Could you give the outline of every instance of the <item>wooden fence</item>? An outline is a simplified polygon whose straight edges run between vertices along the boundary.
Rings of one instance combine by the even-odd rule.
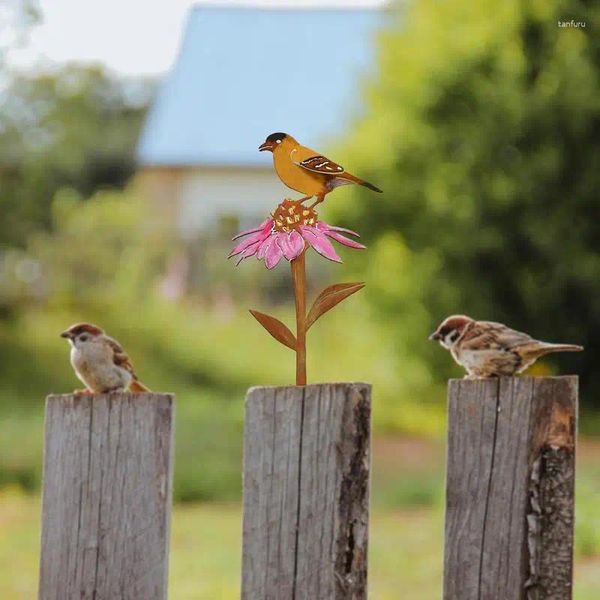
[[[246,401],[242,592],[243,600],[269,599],[274,600],[364,600],[367,596],[368,499],[370,463],[370,386],[363,384],[322,384],[303,387],[254,388],[249,391]]]
[[[41,554],[39,600],[162,600],[166,599],[173,448],[173,398],[170,394],[142,394],[72,395],[48,396],[46,405]]]
[[[449,383],[444,588],[444,600],[569,600],[572,596],[575,452],[577,401],[577,377],[540,378],[523,377],[480,380],[456,380]]]
[[[521,378],[491,380],[457,380],[449,383],[446,517],[443,595],[445,600],[571,600],[577,388],[577,377]],[[242,590],[242,600],[366,600],[370,459],[371,390],[367,384],[323,384],[297,387],[251,389],[246,397]],[[165,394],[111,394],[91,396],[50,396],[47,401],[39,600],[166,600],[173,447],[173,397]],[[398,544],[404,543],[399,529]]]

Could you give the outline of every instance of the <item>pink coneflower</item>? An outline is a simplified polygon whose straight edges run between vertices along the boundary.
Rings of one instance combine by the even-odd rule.
[[[271,270],[284,258],[290,262],[299,257],[307,245],[311,247],[327,259],[337,262],[342,262],[328,237],[345,246],[363,250],[365,246],[343,235],[343,233],[358,237],[357,233],[347,229],[331,226],[322,221],[318,221],[318,215],[314,209],[303,206],[301,202],[286,199],[277,208],[271,217],[265,221],[257,228],[242,232],[233,238],[234,240],[242,237],[249,236],[232,250],[229,257],[239,256],[238,264],[243,260],[255,255],[260,260],[264,260],[266,267]]]

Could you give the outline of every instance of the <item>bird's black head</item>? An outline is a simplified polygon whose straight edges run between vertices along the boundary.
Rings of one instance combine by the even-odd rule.
[[[259,151],[263,151],[268,150],[272,152],[277,145],[281,144],[286,137],[288,137],[288,134],[281,132],[278,132],[268,135],[264,143],[259,146]]]

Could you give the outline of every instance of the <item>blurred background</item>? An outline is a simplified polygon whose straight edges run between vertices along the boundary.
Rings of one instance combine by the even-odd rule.
[[[457,312],[508,323],[544,340],[584,344],[583,354],[559,355],[535,366],[534,374],[577,373],[581,378],[580,444],[578,457],[576,599],[600,598],[600,308],[600,4],[578,0],[351,2],[190,2],[3,0],[0,4],[0,586],[3,600],[25,600],[36,596],[44,396],[78,387],[60,331],[80,319],[97,323],[125,345],[143,381],[153,389],[176,392],[178,404],[170,597],[174,600],[239,598],[241,457],[244,393],[250,385],[292,383],[294,356],[269,337],[246,312],[252,307],[293,321],[288,263],[269,273],[258,261],[227,262],[233,233],[262,221],[287,193],[272,170],[271,157],[256,151],[268,133],[285,130],[385,190],[383,196],[344,187],[329,196],[320,214],[329,222],[360,231],[367,252],[340,250],[344,265],[329,265],[312,253],[308,262],[311,295],[330,282],[365,280],[367,288],[324,317],[308,336],[309,381],[364,380],[374,384],[374,431],[370,586],[373,599],[430,599],[440,597],[446,379],[463,375],[444,351],[426,338],[444,316]]]

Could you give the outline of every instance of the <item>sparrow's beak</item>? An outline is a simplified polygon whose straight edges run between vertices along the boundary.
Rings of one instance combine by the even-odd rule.
[[[68,331],[63,331],[60,335],[60,337],[68,339],[72,338],[71,337],[71,333],[67,330]]]
[[[437,332],[433,332],[429,337],[428,339],[431,341],[437,341],[441,339],[441,337],[439,333]]]
[[[264,143],[260,145],[258,149],[262,152],[263,151],[267,150],[272,151],[273,149],[273,144],[269,142],[264,142]]]

